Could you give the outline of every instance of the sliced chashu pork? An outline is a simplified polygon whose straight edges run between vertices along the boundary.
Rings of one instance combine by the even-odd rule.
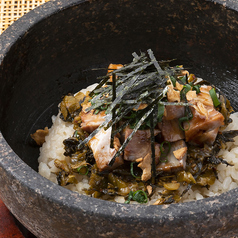
[[[94,110],[87,112],[84,110],[92,104],[86,104],[88,105],[83,105],[83,107],[80,116],[81,114],[81,128],[85,131],[89,132],[90,133],[92,132],[100,126],[105,120],[105,115],[106,117],[105,111],[101,111],[97,114],[94,114]]]
[[[145,130],[137,130],[137,131],[133,136],[131,140],[127,145],[124,150],[124,160],[131,161],[135,161],[140,158],[144,158],[147,154],[151,154],[151,134],[149,129]],[[158,160],[160,153],[159,143],[155,143],[155,156],[157,160]],[[132,133],[133,129],[130,129],[128,126],[125,130],[125,140]],[[157,129],[154,130],[154,135],[156,136],[161,131]]]
[[[195,101],[199,101],[203,103],[205,106],[209,106],[213,107],[213,101],[211,97],[209,91],[213,88],[210,86],[206,85],[202,85],[200,88],[200,93],[198,93],[196,99],[195,97]]]
[[[162,126],[161,129],[162,135],[165,141],[173,142],[176,141],[180,140],[185,138],[185,136],[184,132],[179,124],[179,120],[175,118],[176,119],[170,120],[165,119],[167,118],[163,118],[162,122]]]
[[[194,103],[201,102],[203,105],[208,106],[213,106],[213,102],[209,92],[212,88],[211,86],[203,85],[200,88],[200,93],[197,94],[194,90],[189,91],[186,95],[188,102]],[[180,118],[184,116],[184,111],[185,107],[184,106],[174,105],[167,105],[165,108],[164,118],[167,120],[172,120],[176,118]],[[168,86],[167,98],[169,102],[180,102],[180,92],[183,87],[178,87],[177,84],[181,86],[181,85],[176,82],[176,87],[173,87],[172,84]]]
[[[162,153],[160,160],[160,163],[157,165],[156,170],[157,171],[172,172],[180,170],[184,170],[186,166],[187,151],[187,147],[185,142],[183,141],[185,140],[181,140],[174,142],[170,143],[171,149],[170,147],[170,151],[167,143],[165,146],[166,147],[167,144],[167,148],[166,149],[165,147],[164,157]]]
[[[188,122],[184,123],[186,141],[194,144],[201,145],[205,143],[209,145],[212,145],[216,137],[220,127],[224,124],[224,116],[214,108],[212,99],[209,92],[213,88],[210,86],[204,85],[200,87],[200,92],[195,96],[191,97],[187,96],[187,100],[194,105],[190,107],[193,114],[193,118]]]
[[[211,145],[209,146],[213,145],[214,142],[217,136],[219,129],[219,127],[218,127],[213,130],[211,130],[207,132],[202,133],[199,135],[198,135],[192,140],[194,144],[200,145],[204,144]]]
[[[180,118],[184,116],[184,106],[174,105],[166,105],[165,108],[164,118],[167,120],[172,120],[176,118]],[[177,87],[174,88],[172,84],[170,85],[168,85],[168,89],[167,96],[168,102],[180,102],[180,92],[181,88],[179,86],[177,90]],[[178,82],[176,85],[180,85]],[[183,86],[182,87],[183,89]]]
[[[138,167],[142,169],[142,175],[141,179],[142,181],[146,181],[150,179],[151,177],[152,152],[151,151],[151,134],[149,129],[145,130],[138,130],[133,136],[131,140],[126,147],[124,151],[124,159],[130,161],[135,162],[133,161],[139,162]],[[160,153],[160,145],[157,143],[155,143],[155,161],[156,165],[159,161]],[[125,139],[131,134],[133,130],[128,127],[124,130],[125,135]],[[160,132],[159,128],[154,130],[154,135],[156,136]]]
[[[188,122],[184,123],[186,141],[199,145],[206,144],[212,145],[217,135],[220,126],[224,125],[224,119],[223,115],[214,108],[212,99],[209,92],[213,87],[206,85],[202,85],[200,88],[200,93],[197,94],[195,91],[189,91],[186,95],[187,101],[192,104],[191,109],[193,114],[193,118]],[[174,122],[165,120],[175,120],[175,118],[179,118],[183,117],[183,113],[181,108],[179,106],[166,106],[165,116],[164,117],[162,131],[162,135],[166,135],[164,137],[166,141],[176,141],[176,138],[179,138],[178,130],[174,130],[172,129]],[[179,95],[179,90],[176,86],[175,88],[171,85],[169,85],[169,89],[167,94],[168,100],[171,102],[180,101]],[[176,107],[178,109],[176,112]],[[180,138],[183,139],[183,137]]]
[[[117,157],[113,165],[109,167],[109,163],[120,147],[120,143],[118,138],[114,136],[114,145],[113,143],[114,148],[110,148],[111,136],[111,132],[112,128],[111,127],[106,130],[106,132],[103,128],[89,141],[89,145],[93,152],[94,157],[99,171],[110,170],[114,169],[124,163],[122,156]]]
[[[213,107],[209,106],[204,106],[206,112],[203,112],[192,107],[191,108],[193,114],[193,118],[188,122],[184,122],[185,134],[186,141],[189,142],[196,144],[203,144],[204,142],[209,144],[212,145],[215,139],[220,126],[224,125],[224,116]]]
[[[183,139],[184,139],[184,133],[179,124],[179,123],[178,119],[184,116],[185,107],[184,106],[172,105],[167,105],[165,108],[165,112],[163,117],[161,131],[162,131],[162,135],[165,141],[174,142],[172,141],[177,141]],[[167,98],[169,102],[180,102],[180,92],[181,88],[178,89],[171,84],[171,85],[168,86]],[[178,85],[180,85],[179,82]]]
[[[171,120],[180,118],[184,116],[185,108],[184,106],[174,105],[166,105],[165,108],[164,118],[167,120]]]

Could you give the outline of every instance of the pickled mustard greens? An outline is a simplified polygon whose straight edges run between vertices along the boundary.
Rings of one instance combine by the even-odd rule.
[[[232,110],[229,102],[220,90],[206,81],[198,79],[194,74],[190,74],[183,66],[168,66],[174,61],[157,61],[151,49],[140,55],[133,53],[133,61],[125,65],[110,65],[107,75],[100,77],[101,81],[95,89],[85,94],[80,92],[75,95],[68,95],[64,97],[60,105],[60,119],[72,123],[75,131],[73,135],[63,141],[66,159],[65,161],[54,160],[54,164],[58,168],[57,179],[59,185],[76,184],[78,174],[88,177],[89,188],[84,189],[84,193],[93,197],[113,201],[115,197],[124,197],[125,203],[133,201],[140,203],[147,203],[156,192],[160,195],[154,204],[158,205],[179,202],[184,194],[190,189],[196,187],[204,187],[208,188],[217,180],[217,166],[222,163],[233,166],[217,155],[221,148],[225,148],[227,142],[232,142],[234,137],[238,135],[238,131],[223,131],[231,121],[229,117]]]

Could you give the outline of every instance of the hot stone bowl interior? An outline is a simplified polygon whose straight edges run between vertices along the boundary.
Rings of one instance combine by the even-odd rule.
[[[238,110],[237,89],[238,85],[237,74],[238,39],[238,4],[226,0],[226,6],[218,1],[190,0],[169,1],[155,0],[142,1],[112,0],[84,1],[74,0],[64,1],[56,0],[49,2],[27,14],[6,30],[0,37],[0,127],[1,131],[0,158],[0,190],[1,198],[16,217],[30,230],[39,237],[88,237],[92,235],[96,237],[147,237],[151,235],[158,237],[188,237],[189,233],[196,237],[207,236],[229,237],[237,232],[235,218],[238,214],[237,207],[237,189],[217,197],[185,204],[176,204],[158,207],[150,207],[116,204],[82,196],[53,184],[37,174],[39,149],[32,141],[29,135],[37,129],[51,126],[51,116],[57,113],[59,103],[63,95],[76,92],[97,81],[96,77],[105,74],[108,63],[129,63],[132,59],[132,52],[143,52],[150,48],[158,60],[169,59],[176,59],[175,63],[182,64],[197,76],[208,80],[224,91],[235,110]]]

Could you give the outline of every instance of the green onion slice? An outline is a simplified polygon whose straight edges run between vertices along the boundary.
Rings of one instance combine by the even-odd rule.
[[[190,121],[189,117],[181,117],[183,118],[179,118],[179,125],[180,129],[184,131],[188,131],[190,128],[190,126],[189,119]],[[184,121],[188,122],[189,125],[188,128],[184,129],[182,125],[183,122],[186,122]]]
[[[161,122],[164,114],[165,109],[165,105],[159,103],[158,106],[158,111],[157,118],[158,122]]]
[[[133,192],[131,191],[130,190],[127,201],[125,201],[125,204],[129,204],[131,200],[133,197]]]
[[[189,122],[193,117],[193,115],[191,110],[187,105],[185,108],[185,116],[181,118],[179,118],[179,125],[182,130],[185,131],[189,130],[190,126],[190,125],[189,123],[189,127],[185,130],[182,125],[182,123],[186,121],[187,122]]]
[[[178,78],[180,79],[182,83],[187,84],[187,75],[185,75]]]
[[[221,103],[218,98],[216,93],[215,88],[211,88],[213,89],[209,90],[209,93],[213,101],[214,107],[216,107],[220,105]]]
[[[140,179],[140,177],[136,176],[134,173],[134,168],[133,167],[136,162],[132,162],[130,166],[131,166],[130,173],[131,171],[131,175],[137,179]]]
[[[79,137],[78,134],[78,130],[75,130],[74,135],[73,133],[73,137],[78,138]]]
[[[146,203],[148,202],[148,198],[146,193],[142,190],[140,190],[133,192],[134,191],[130,191],[130,193],[129,193],[127,201],[124,202],[127,204],[129,204],[131,200],[133,200],[139,203]]]
[[[180,95],[181,100],[186,100],[186,96],[187,92],[188,92],[193,88],[188,84],[184,85],[183,84],[183,89],[181,90]]]
[[[140,203],[147,203],[148,201],[147,195],[143,190],[139,190],[133,193],[133,200],[134,200]]]
[[[201,85],[195,85],[192,87],[193,88],[191,89],[196,91],[196,94],[200,93],[200,89]]]
[[[171,145],[169,141],[163,141],[160,145],[160,150],[161,154],[165,153],[164,149],[163,151],[163,146],[166,142],[167,145],[168,143],[169,149],[168,153],[170,151],[171,147]]]
[[[78,168],[77,169],[78,173],[82,175],[87,175],[89,171],[88,167],[85,165],[83,165]],[[86,172],[84,173],[80,172],[82,168],[86,168]]]
[[[96,115],[101,111],[98,109],[96,109],[94,112],[95,116]]]
[[[170,79],[173,85],[173,87],[176,87],[176,81],[175,77],[171,76],[170,75]]]

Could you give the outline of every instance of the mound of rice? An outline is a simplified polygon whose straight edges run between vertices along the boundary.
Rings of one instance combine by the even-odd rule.
[[[60,171],[55,167],[54,162],[55,158],[62,161],[69,159],[63,155],[64,149],[63,140],[73,135],[74,132],[73,125],[70,123],[65,122],[59,118],[59,113],[57,116],[52,117],[53,126],[49,129],[49,133],[44,140],[46,141],[40,149],[40,155],[38,159],[39,165],[39,173],[44,177],[48,179],[57,184],[57,177],[55,173]],[[182,198],[181,202],[186,202],[190,201],[203,199],[203,198],[215,196],[235,188],[238,187],[238,136],[233,139],[236,141],[227,143],[227,149],[219,151],[219,155],[222,155],[225,160],[235,166],[226,166],[225,164],[221,164],[217,166],[218,174],[218,178],[215,182],[209,189],[205,188],[197,189],[190,189]],[[71,184],[64,187],[66,188],[79,193],[84,194],[83,190],[89,188],[88,177],[84,175],[77,174],[76,177],[79,182],[75,185]],[[238,113],[235,113],[230,116],[233,121],[225,130],[237,130],[238,126]],[[147,205],[151,205],[160,197],[159,192],[162,192],[163,188],[158,188]],[[94,84],[83,90],[81,92],[91,91],[95,88],[97,84]],[[114,200],[120,203],[124,203],[125,201],[124,197],[118,196]],[[181,193],[185,188],[180,187]],[[133,203],[138,203],[136,202],[130,202]]]

